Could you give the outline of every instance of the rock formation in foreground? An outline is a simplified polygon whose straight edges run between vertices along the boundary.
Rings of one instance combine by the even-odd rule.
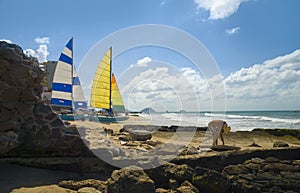
[[[192,168],[187,165],[166,164],[154,170],[143,171],[133,167],[116,170],[112,173],[110,178],[106,181],[91,179],[80,181],[69,180],[65,181],[61,181],[58,185],[62,188],[62,192],[70,192],[75,191],[79,192],[126,193],[139,192],[146,193],[199,193],[203,192],[208,193],[258,193],[262,192],[271,193],[275,192],[282,193],[287,192],[294,193],[299,192],[300,186],[300,161],[280,160],[273,157],[269,157],[265,159],[255,158],[248,160],[241,164],[227,166],[220,172],[200,167]],[[13,193],[23,192],[22,193],[30,192],[33,188],[17,189]],[[59,187],[53,186],[45,186],[43,190],[51,190]]]

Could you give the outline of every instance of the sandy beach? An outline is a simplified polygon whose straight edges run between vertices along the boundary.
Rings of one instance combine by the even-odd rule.
[[[296,147],[300,147],[300,141],[296,137],[290,136],[275,136],[263,131],[235,131],[237,132],[224,133],[225,144],[229,146],[234,146],[239,147],[243,150],[266,149],[272,149],[274,142],[278,141],[282,141],[287,143],[291,146]],[[119,134],[122,128],[127,125],[134,125],[147,126],[151,127],[151,121],[142,117],[130,116],[128,120],[122,122],[116,123],[99,123],[91,121],[74,121],[69,123],[80,128],[81,127],[89,128],[93,131],[97,132],[106,129],[112,130],[114,134]],[[205,131],[194,131],[193,133],[187,132],[189,137],[191,137],[190,145],[196,148],[202,145],[212,145],[209,132]],[[158,130],[151,132],[152,136],[151,141],[157,141],[164,144],[169,142],[172,137],[174,136],[174,132],[163,132]],[[96,135],[93,135],[92,131],[87,138],[97,140]],[[207,141],[204,142],[204,136],[207,135]],[[253,145],[252,144],[260,145],[260,147]],[[184,133],[184,130],[179,132]],[[221,141],[219,138],[219,144]],[[255,126],[252,127],[255,128]],[[109,138],[112,139],[112,137]]]

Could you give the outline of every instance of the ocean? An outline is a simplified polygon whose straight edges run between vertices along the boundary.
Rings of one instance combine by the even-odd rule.
[[[164,125],[168,126],[172,125],[187,126],[207,126],[208,122],[214,119],[221,119],[226,121],[231,127],[233,131],[249,131],[255,128],[277,128],[296,129],[300,129],[300,111],[229,111],[225,112],[200,112],[168,113],[163,113],[141,114],[140,116],[148,120],[147,124],[158,125]]]

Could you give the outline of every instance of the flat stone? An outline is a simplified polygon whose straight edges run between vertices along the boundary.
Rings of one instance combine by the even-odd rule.
[[[273,143],[273,147],[289,147],[289,144],[285,142],[279,141],[277,141]]]

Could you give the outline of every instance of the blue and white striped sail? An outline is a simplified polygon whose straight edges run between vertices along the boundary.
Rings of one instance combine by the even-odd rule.
[[[87,109],[87,100],[86,102],[85,98],[80,81],[75,67],[74,65],[73,74],[73,99],[74,109]]]
[[[73,79],[73,37],[67,44],[64,48],[61,54],[55,70],[52,86],[52,91],[51,104],[55,106],[69,107],[72,108],[72,93],[73,85],[72,87]]]

